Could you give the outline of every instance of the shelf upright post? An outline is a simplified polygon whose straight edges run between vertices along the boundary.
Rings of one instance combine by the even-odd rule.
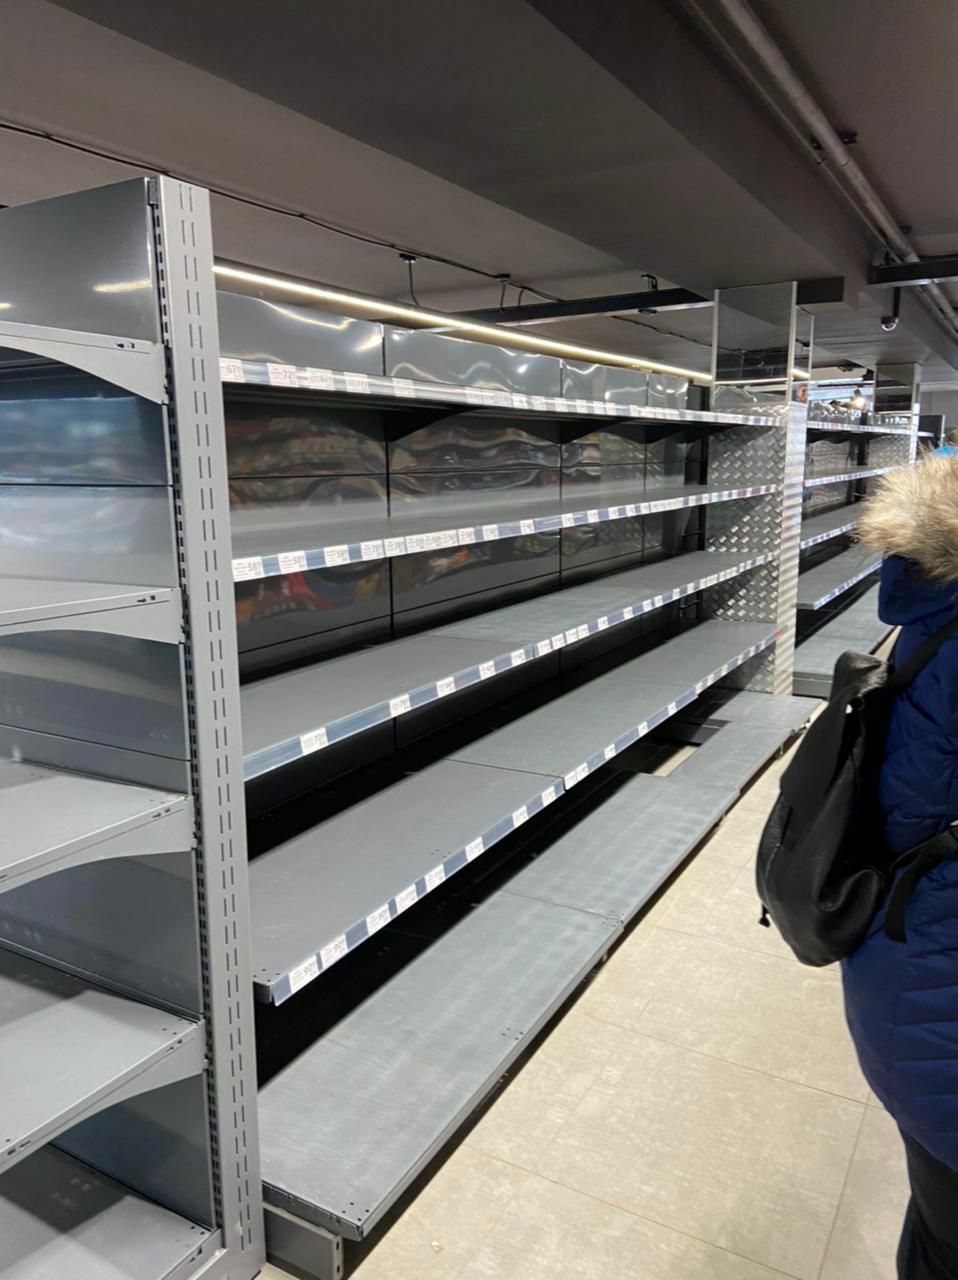
[[[162,320],[169,361],[169,420],[181,570],[187,615],[186,658],[193,785],[198,831],[197,881],[204,964],[203,983],[209,1039],[208,1093],[212,1135],[214,1195],[227,1249],[249,1259],[249,1265],[228,1275],[243,1280],[257,1273],[264,1257],[257,1121],[244,799],[237,648],[233,606],[228,482],[208,191],[164,176],[151,181]]]
[[[710,441],[708,482],[729,487],[771,482],[777,486],[774,494],[709,512],[706,538],[708,550],[771,552],[774,559],[750,575],[711,592],[708,603],[709,616],[738,621],[774,622],[778,638],[773,648],[733,675],[730,683],[755,691],[790,694],[795,640],[795,618],[807,410],[807,391],[811,360],[813,320],[796,306],[797,287],[795,282],[719,290],[716,295],[713,335],[713,409],[776,420],[776,426],[741,426],[720,432]]]

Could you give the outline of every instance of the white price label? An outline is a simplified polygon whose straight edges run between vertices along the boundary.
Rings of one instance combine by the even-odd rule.
[[[589,509],[587,512],[587,524],[594,524],[599,522],[599,512],[595,509]]]
[[[568,413],[573,411],[573,404],[563,398],[555,397],[552,402],[554,411],[564,413]]]
[[[588,762],[586,762],[577,767],[576,774],[577,780],[581,782],[583,780],[589,775],[590,770]]]
[[[522,806],[512,813],[512,817],[513,827],[517,828],[528,820],[529,816],[528,811],[526,806]]]
[[[447,677],[436,682],[437,696],[444,697],[455,692],[456,685],[454,677]]]
[[[497,524],[482,525],[482,536],[483,540],[497,540],[499,537],[499,528]]]
[[[634,614],[634,610],[633,606],[625,606],[623,610],[623,619],[627,621],[633,618]]]
[[[578,639],[578,632],[576,628],[568,629],[565,634],[567,644],[574,644]]]
[[[389,700],[389,715],[394,718],[411,711],[411,699],[409,694],[404,694]]]
[[[457,530],[457,540],[460,545],[467,545],[474,544],[477,540],[477,535],[475,527],[465,527]]]
[[[395,377],[393,380],[394,389],[397,396],[407,398],[415,398],[415,387],[413,382],[408,379]]]
[[[294,366],[276,363],[267,363],[267,368],[270,384],[274,386],[298,386],[297,372]]]
[[[527,656],[524,649],[518,649],[510,653],[510,660],[513,668],[526,662]]]
[[[440,865],[425,874],[425,886],[427,892],[431,892],[444,882],[446,875],[444,866]]]
[[[365,541],[360,544],[361,555],[363,560],[371,560],[383,558],[385,554],[385,550],[384,543],[379,540],[372,540],[370,541]]]
[[[626,515],[629,517],[634,517],[637,515],[639,508],[639,504],[628,504],[625,508]]]
[[[437,531],[423,535],[423,542],[426,549],[432,551],[442,548],[444,536],[442,532]]]
[[[573,527],[575,524],[575,516],[571,513],[563,513],[561,517],[561,524],[563,528]]]
[[[527,535],[535,533],[535,521],[530,519],[520,520],[520,531],[523,535]]]
[[[388,538],[384,540],[385,553],[387,557],[391,557],[400,556],[406,554],[406,539],[401,537],[399,538]]]
[[[281,571],[286,574],[305,571],[307,567],[306,552],[301,550],[282,553],[278,555],[279,566]]]
[[[395,897],[397,911],[400,912],[407,910],[418,901],[418,891],[416,885],[414,884],[405,889]]]
[[[220,358],[220,376],[222,381],[239,382],[245,382],[245,375],[242,362],[236,359]]]
[[[371,936],[390,923],[391,917],[390,907],[387,903],[366,917],[366,921],[367,933]]]
[[[329,745],[325,726],[312,731],[300,736],[300,743],[302,754],[306,755],[325,748]]]
[[[480,679],[483,680],[493,677],[496,673],[495,661],[489,661],[479,664],[479,671]]]
[[[548,401],[545,397],[533,395],[531,398],[532,408],[538,411],[547,411],[548,407]]]
[[[677,704],[673,701],[668,704],[667,710],[667,714],[671,716],[675,715],[677,710]]]
[[[510,408],[513,407],[513,397],[512,393],[505,391],[495,391],[487,394],[491,396],[492,403],[498,407]]]
[[[551,652],[552,647],[550,640],[547,639],[536,643],[535,650],[538,657],[544,656]]]
[[[480,389],[472,387],[466,387],[466,400],[468,404],[475,405],[482,405],[484,402],[484,395]]]
[[[576,785],[577,781],[578,781],[577,772],[574,770],[564,776],[563,781],[565,790],[569,790]]]
[[[541,793],[541,798],[543,806],[547,806],[556,801],[557,797],[557,793],[555,785],[551,786]]]
[[[324,971],[347,954],[348,946],[345,936],[341,935],[321,949],[320,958]]]
[[[551,646],[554,651],[565,646],[566,642],[566,637],[563,632],[551,637]]]
[[[289,972],[290,992],[294,994],[318,976],[320,971],[318,959],[314,956]]]
[[[583,624],[577,627],[577,638],[580,640],[586,639],[590,634],[590,629],[588,624]]]
[[[406,549],[409,554],[416,554],[427,550],[426,535],[409,535],[406,539]]]
[[[648,733],[648,722],[642,722],[638,727],[637,733],[640,738]]]
[[[577,399],[574,401],[575,407],[575,411],[580,414],[587,414],[590,410],[590,402],[582,399]]]
[[[301,386],[304,382],[310,389],[321,390],[335,390],[335,379],[332,370],[312,367],[307,367],[298,379]]]
[[[605,747],[603,752],[605,760],[608,761],[615,757],[616,753],[616,749],[614,745],[609,745]]]
[[[512,399],[512,404],[515,409],[528,409],[529,405],[529,401],[527,395],[523,393],[514,393]]]
[[[263,578],[264,574],[263,562],[261,557],[250,557],[233,560],[232,565],[234,582]]]
[[[337,566],[349,563],[349,549],[347,544],[340,544],[339,545],[329,546],[324,549],[324,557],[327,566]]]
[[[465,850],[467,861],[472,861],[484,852],[484,843],[482,837],[480,837],[467,844]]]
[[[624,508],[616,506],[608,509],[608,519],[613,520],[620,519],[624,513]]]
[[[662,595],[657,595],[654,599],[654,608],[660,608],[664,605],[664,600]]]
[[[456,530],[441,531],[438,535],[438,544],[439,548],[450,548],[458,545],[458,536]]]
[[[345,372],[344,377],[347,392],[362,394],[368,394],[370,390],[369,377],[364,373],[357,373]]]
[[[608,616],[603,616],[597,619],[598,630],[602,631],[608,628],[610,624]]]

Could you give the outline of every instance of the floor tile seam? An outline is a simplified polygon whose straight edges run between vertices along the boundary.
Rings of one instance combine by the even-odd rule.
[[[862,1116],[858,1128],[843,1180],[841,1191],[838,1198],[817,1275],[817,1280],[822,1280],[822,1276],[834,1236],[843,1201],[847,1193],[851,1172],[861,1143],[868,1112],[867,1103],[863,1108]]]
[[[585,1191],[578,1187],[543,1173],[536,1169],[497,1157],[489,1156],[535,1178],[623,1214],[641,1223],[647,1223],[709,1248],[716,1249],[730,1257],[737,1257],[746,1262],[765,1267],[776,1280],[779,1276],[784,1280],[809,1280],[791,1272],[785,1272],[757,1259],[689,1232],[656,1218],[641,1214],[620,1204]],[[488,1155],[482,1148],[470,1147],[475,1151]],[[471,1145],[467,1138],[466,1145]]]
[[[864,1108],[867,1104],[865,1100],[799,1081],[718,1055],[652,1034],[648,1032],[587,1013],[585,1016],[592,1017],[595,1021],[614,1026],[625,1032],[631,1037],[644,1039],[689,1053],[702,1058],[796,1087]],[[648,1007],[648,1003],[639,1016],[643,1016]]]
[[[787,955],[781,956],[751,948],[710,935],[694,933],[679,928],[664,922],[653,927],[668,933],[674,933],[686,937],[694,937],[752,955],[759,954],[770,960],[787,966],[794,971],[803,973],[804,976],[829,985],[834,985],[835,979],[825,976],[825,969],[818,969],[808,966],[803,966],[793,957]]]
[[[504,1217],[512,1207],[530,1176],[534,1176],[534,1172],[470,1144],[467,1138],[462,1145],[467,1146],[470,1150],[486,1159],[510,1169],[516,1170],[525,1175],[516,1189],[510,1193],[500,1211],[481,1236],[475,1247],[451,1276],[449,1280],[458,1280],[499,1225]]]

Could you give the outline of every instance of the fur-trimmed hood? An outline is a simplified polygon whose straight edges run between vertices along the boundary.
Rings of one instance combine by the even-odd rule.
[[[861,542],[868,547],[910,561],[923,577],[937,584],[958,583],[958,456],[934,454],[912,467],[901,467],[883,477],[876,493],[864,503],[858,533]]]

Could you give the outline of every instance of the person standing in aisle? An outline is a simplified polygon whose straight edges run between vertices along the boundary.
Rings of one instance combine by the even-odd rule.
[[[904,1141],[912,1193],[898,1254],[899,1280],[958,1280],[958,859],[952,859],[926,874],[917,884],[907,909],[905,943],[889,940],[881,912],[864,943],[843,965],[846,1013],[864,1073],[872,1089],[899,1125]],[[859,533],[864,544],[886,553],[881,572],[879,613],[883,621],[901,628],[894,657],[900,662],[958,613],[958,457],[954,449],[932,455],[920,466],[893,471],[865,506]],[[945,640],[936,655],[894,703],[881,771],[879,797],[887,844],[894,857],[958,822],[958,636]]]

